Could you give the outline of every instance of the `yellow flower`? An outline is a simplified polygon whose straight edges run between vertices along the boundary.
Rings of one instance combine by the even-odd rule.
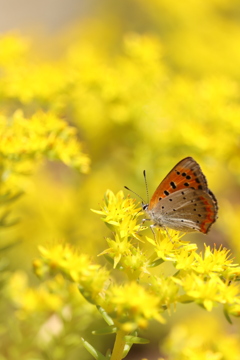
[[[25,118],[21,110],[17,110],[10,119],[0,115],[0,154],[2,158],[2,164],[3,178],[5,181],[16,174],[25,174],[31,170],[44,156],[52,160],[60,160],[67,165],[77,169],[85,173],[89,171],[89,157],[82,153],[81,145],[77,139],[77,135],[76,128],[70,126],[64,121],[60,119],[53,113],[44,113],[40,111],[36,113],[29,119]]]
[[[146,328],[150,320],[154,319],[162,323],[166,322],[160,314],[161,309],[159,305],[159,299],[156,295],[151,294],[143,287],[135,282],[131,282],[122,286],[120,285],[114,285],[107,290],[106,295],[105,304],[102,305],[105,309],[111,316],[116,323],[116,325],[120,327],[127,332],[131,332],[138,328]]]
[[[195,251],[191,252],[188,251],[184,248],[176,254],[176,268],[180,270],[184,270],[186,271],[193,270],[197,272],[197,273],[209,275],[211,273],[218,273],[222,274],[226,277],[229,272],[231,271],[236,273],[237,269],[237,264],[233,264],[233,259],[230,258],[229,250],[225,248],[220,247],[219,249],[214,248],[213,250],[208,246],[205,245],[205,251],[199,254]],[[231,268],[235,268],[232,271]]]
[[[136,223],[138,218],[142,213],[141,208],[137,207],[134,200],[130,198],[125,198],[123,191],[119,191],[115,196],[111,190],[107,190],[101,210],[91,210],[94,212],[103,216],[102,219],[107,225],[110,229],[118,233],[121,238],[132,236],[139,239],[138,233],[141,229],[140,225]]]
[[[38,247],[43,258],[35,260],[34,267],[36,274],[45,275],[53,275],[61,273],[69,279],[80,286],[82,294],[90,301],[98,304],[99,298],[104,290],[105,286],[109,279],[109,275],[108,271],[98,265],[93,264],[88,256],[84,254],[80,254],[73,250],[69,244],[63,245],[62,243],[48,248]]]
[[[158,257],[158,258],[162,259],[166,261],[177,261],[178,257],[183,253],[185,258],[187,253],[188,254],[197,249],[196,244],[192,244],[186,241],[180,239],[185,235],[170,229],[168,229],[166,233],[164,230],[158,229],[154,229],[156,239],[152,240],[154,239],[147,237],[145,239],[155,247],[155,251]]]
[[[186,293],[189,298],[187,299],[193,301],[204,306],[206,310],[211,311],[213,306],[217,303],[226,304],[240,304],[239,294],[240,290],[239,286],[236,284],[230,284],[221,280],[217,274],[212,274],[208,277],[194,273],[190,274],[187,274],[181,281],[182,286]],[[182,299],[186,299],[183,295]],[[181,301],[181,296],[179,300]]]
[[[199,255],[195,252],[195,258],[196,260],[194,265],[193,268],[196,272],[209,274],[211,272],[218,272],[222,273],[226,268],[228,268],[232,266],[236,266],[236,264],[233,264],[233,259],[230,258],[230,250],[221,247],[221,245],[219,249],[214,248],[212,251],[209,246],[205,246],[205,251]]]
[[[155,276],[151,276],[149,280],[149,283],[151,283],[151,290],[154,294],[158,296],[159,300],[159,302],[163,308],[169,308],[171,304],[176,304],[176,303],[178,299],[179,285],[171,278],[173,277]]]

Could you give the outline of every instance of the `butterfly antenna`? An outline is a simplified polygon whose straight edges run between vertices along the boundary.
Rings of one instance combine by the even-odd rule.
[[[144,169],[143,173],[145,184],[146,191],[147,197],[147,202],[149,205],[149,194],[147,180],[146,176],[146,172]]]
[[[145,202],[142,197],[132,190],[130,189],[126,186],[124,186],[124,188],[131,192],[141,199],[143,203],[144,205],[145,203]]]

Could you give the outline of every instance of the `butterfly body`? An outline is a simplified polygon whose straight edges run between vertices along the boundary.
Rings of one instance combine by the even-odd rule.
[[[160,184],[154,193],[148,205],[143,203],[143,208],[153,222],[153,226],[163,227],[185,232],[198,231],[204,233],[208,232],[212,224],[216,221],[218,208],[216,199],[212,192],[208,189],[207,181],[198,164],[193,158],[187,157],[179,162],[169,173]]]

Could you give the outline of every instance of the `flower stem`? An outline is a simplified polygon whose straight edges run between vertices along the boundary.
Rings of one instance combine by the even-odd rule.
[[[126,334],[124,331],[120,330],[118,330],[116,334],[116,338],[112,354],[111,359],[112,360],[121,360],[122,358],[124,349],[126,342],[124,339],[124,338]]]

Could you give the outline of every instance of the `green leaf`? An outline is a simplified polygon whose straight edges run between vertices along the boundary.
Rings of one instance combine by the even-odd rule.
[[[232,325],[232,321],[228,313],[226,308],[224,308],[224,312],[223,310],[226,320]]]
[[[156,267],[162,264],[164,261],[162,258],[158,258],[160,259],[155,260],[148,265],[147,267],[150,268]]]
[[[104,254],[104,258],[113,266],[114,262],[113,258],[111,258],[108,254]]]
[[[105,259],[113,266],[114,266],[114,259],[112,259],[109,255],[105,254],[104,255]],[[117,265],[115,268],[119,270],[123,270],[123,266],[122,266],[118,264]]]
[[[111,358],[111,356],[112,354],[110,349],[108,349],[106,353],[106,360],[110,360]]]
[[[113,326],[110,326],[96,330],[92,331],[92,334],[97,335],[101,335],[112,334],[117,332],[117,327],[112,325]]]
[[[11,192],[7,192],[7,193],[1,196],[0,197],[0,205],[4,204],[9,203],[16,200],[24,194],[25,193],[21,191],[17,193],[13,195],[12,196]]]
[[[124,347],[122,355],[122,359],[126,357],[128,354],[133,344],[127,343],[126,343]]]
[[[133,333],[135,335],[127,335],[124,338],[124,339],[126,342],[125,346],[124,347],[122,358],[125,358],[129,352],[133,344],[145,344],[149,343],[149,340],[142,338],[141,338],[137,336],[133,336],[136,335],[137,335],[137,331],[136,331]]]
[[[177,277],[180,272],[180,270],[178,270],[174,275],[173,273],[173,277]]]
[[[112,319],[106,312],[102,307],[98,306],[97,307],[97,308],[101,315],[105,321],[109,326],[113,326],[114,324],[113,320]]]
[[[21,243],[23,241],[19,239],[20,240],[15,240],[15,241],[0,248],[0,252],[3,251],[5,251]]]
[[[182,295],[178,297],[178,301],[181,303],[188,303],[193,302],[192,296],[191,298],[189,295],[183,294],[185,295]]]
[[[107,358],[101,353],[92,346],[92,345],[82,338],[81,339],[82,343],[86,350],[97,360],[107,360]]]
[[[0,272],[2,272],[6,270],[9,264],[8,260],[4,257],[5,258],[1,258],[0,261]]]
[[[129,344],[148,344],[150,341],[147,339],[142,338],[135,336],[128,335],[124,337],[125,341]]]
[[[5,227],[9,227],[14,225],[18,223],[20,219],[18,218],[17,218],[13,220],[8,220],[10,212],[11,212],[10,210],[6,210],[2,215],[0,219],[0,226]]]
[[[78,289],[79,291],[84,298],[90,303],[94,305],[96,305],[92,298],[93,297],[91,297],[87,294],[89,293],[85,291],[85,288],[80,285],[79,284]]]
[[[115,222],[114,225],[112,221],[112,223],[108,222],[105,222],[107,221],[103,218],[100,219],[103,220],[108,228],[109,229],[111,230],[109,231],[115,232],[116,228],[115,230],[116,226],[118,226],[118,223]]]

